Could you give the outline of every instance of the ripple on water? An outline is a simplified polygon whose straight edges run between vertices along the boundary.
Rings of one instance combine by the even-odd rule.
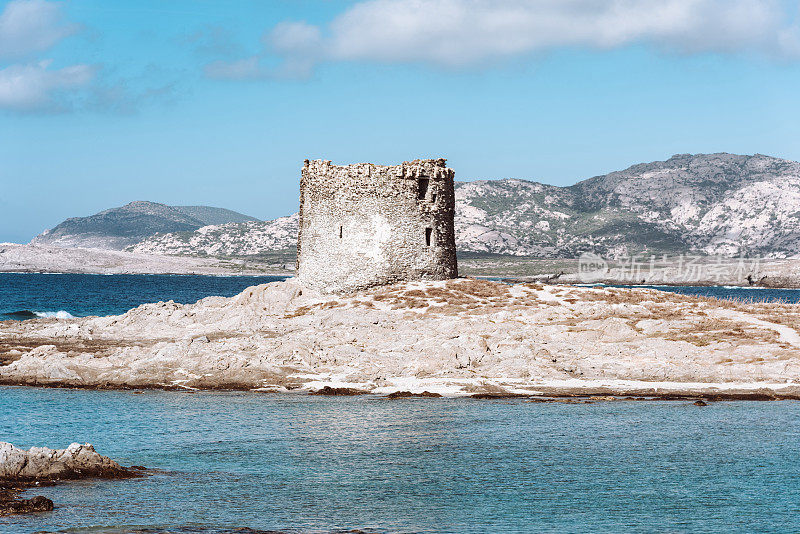
[[[370,532],[676,531],[797,530],[800,526],[800,457],[800,413],[797,402],[722,402],[701,409],[688,402],[615,402],[587,404],[543,404],[512,400],[336,398],[248,393],[123,392],[1,388],[0,436],[19,446],[66,446],[70,441],[92,442],[98,451],[127,464],[158,468],[149,477],[122,481],[80,481],[35,490],[56,502],[55,512],[33,516],[0,519],[0,532],[58,531],[68,526],[76,532],[239,532],[243,528],[289,532],[330,532],[354,529]]]

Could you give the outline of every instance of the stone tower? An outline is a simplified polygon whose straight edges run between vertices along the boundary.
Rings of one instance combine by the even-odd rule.
[[[344,292],[405,280],[439,280],[457,277],[457,266],[454,231],[454,171],[446,167],[446,159],[431,160],[416,160],[393,166],[382,166],[365,163],[342,166],[332,165],[330,161],[305,161],[300,184],[300,213],[297,258],[297,278],[306,285],[327,292]]]

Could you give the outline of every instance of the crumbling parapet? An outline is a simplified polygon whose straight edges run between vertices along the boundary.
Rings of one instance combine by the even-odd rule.
[[[306,161],[302,171],[300,193],[300,214],[297,257],[297,277],[305,285],[329,292],[348,291],[405,280],[439,280],[457,277],[454,225],[455,198],[454,193],[454,170],[447,168],[445,159],[416,160],[393,166],[384,166],[365,163],[340,166],[322,160]]]

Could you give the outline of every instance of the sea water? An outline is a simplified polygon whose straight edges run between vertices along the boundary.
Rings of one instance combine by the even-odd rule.
[[[50,513],[0,518],[0,532],[243,532],[242,528],[299,533],[360,529],[367,532],[737,532],[800,531],[800,402],[722,402],[699,408],[685,401],[598,402],[591,404],[541,404],[521,400],[333,398],[297,394],[86,391],[0,387],[0,439],[25,448],[33,446],[65,447],[73,441],[94,443],[98,451],[126,464],[151,467],[145,478],[119,481],[85,480],[30,490],[55,500],[56,509]],[[249,285],[274,281],[276,277],[130,276],[0,274],[0,313],[30,312],[93,315],[120,313],[139,304],[160,300],[191,302],[208,295],[232,296]],[[798,291],[713,288],[658,288],[727,298],[798,301]]]
[[[210,276],[188,275],[109,275],[0,273],[0,320],[22,320],[40,317],[68,318],[77,316],[120,314],[144,303],[173,300],[179,303],[191,303],[208,296],[234,296],[249,286],[287,279],[282,276]],[[666,291],[739,300],[800,302],[800,289],[776,289],[686,286],[644,286]]]
[[[722,286],[679,286],[657,285],[642,285],[633,287],[654,289],[692,296],[703,296],[721,299],[751,302],[782,302],[795,303],[800,302],[800,289],[767,288],[757,287]],[[614,286],[618,287],[629,287],[627,286]]]
[[[191,303],[208,296],[234,296],[250,286],[286,279],[282,276],[210,276],[188,275],[103,275],[67,274],[0,273],[0,320],[16,319],[23,320],[38,317],[68,318],[73,316],[104,315],[120,314],[145,303],[172,300],[182,304]]]
[[[57,503],[54,512],[0,518],[0,532],[234,532],[244,528],[290,532],[450,532],[454,533],[523,532],[782,532],[800,530],[800,402],[718,402],[702,408],[685,401],[621,401],[586,404],[535,403],[522,400],[430,399],[390,400],[373,396],[334,398],[294,394],[89,391],[0,387],[0,438],[26,448],[32,446],[66,447],[72,441],[93,443],[98,451],[129,465],[143,465],[151,469],[145,478],[113,481],[87,480],[31,489],[27,495],[43,494]]]

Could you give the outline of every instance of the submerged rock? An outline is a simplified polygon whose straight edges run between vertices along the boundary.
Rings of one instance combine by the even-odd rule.
[[[4,492],[0,492],[0,516],[5,515],[31,513],[52,511],[54,507],[53,501],[43,496],[37,496],[29,499],[11,498],[4,499]],[[11,496],[17,492],[9,492]]]
[[[527,394],[521,394],[509,392],[483,392],[470,395],[470,398],[479,399],[498,399],[521,398],[527,398],[531,396]]]
[[[439,398],[443,396],[438,393],[428,391],[424,391],[420,393],[413,393],[409,391],[397,391],[386,395],[387,400],[388,399],[413,398],[416,397]]]
[[[364,390],[352,388],[342,387],[335,387],[325,386],[318,390],[311,392],[312,395],[339,396],[349,396],[362,395],[370,392]]]

